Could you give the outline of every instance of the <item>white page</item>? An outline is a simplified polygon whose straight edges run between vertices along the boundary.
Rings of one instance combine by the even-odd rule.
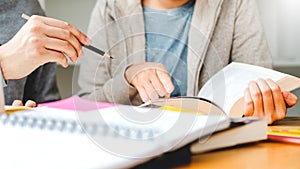
[[[244,90],[248,87],[248,83],[252,80],[257,80],[259,77],[264,79],[269,78],[275,81],[277,81],[287,76],[287,74],[257,66],[246,64],[234,62],[227,66],[211,78],[201,89],[198,95],[200,97],[206,98],[214,102],[221,107],[222,107],[225,112],[229,115],[230,110],[234,103],[244,95]]]
[[[141,112],[145,115],[144,117],[148,115],[151,116],[154,114],[160,114],[159,117],[150,123],[145,124],[141,124],[130,121],[124,118],[124,114],[126,117],[126,112],[130,114],[134,112],[128,111],[128,106],[121,106],[123,107],[118,107],[119,111],[111,111],[111,109],[105,109],[101,112],[105,120],[109,123],[115,123],[116,120],[120,124],[134,128],[139,128],[141,127],[158,129],[155,134],[155,140],[158,140],[162,146],[163,152],[158,152],[158,154],[171,150],[175,150],[197,139],[212,133],[229,127],[230,120],[227,116],[221,115],[209,115],[188,113],[172,112],[164,110],[153,109],[149,108],[143,108],[133,107],[137,112]],[[121,109],[122,115],[119,112]]]
[[[221,129],[227,128],[231,121],[226,117],[189,114],[150,109],[138,108],[130,106],[120,106],[99,110],[101,111],[81,112],[77,112],[46,108],[38,108],[33,111],[30,111],[13,114],[9,122],[4,123],[4,115],[0,116],[0,130],[1,138],[0,151],[1,149],[0,157],[1,161],[0,168],[10,169],[21,168],[28,168],[32,169],[45,168],[105,168],[128,168],[147,161],[167,151],[176,149],[200,137]],[[14,120],[12,117],[17,117],[16,123],[20,125],[23,118],[28,117],[39,119],[62,119],[66,121],[76,121],[77,123],[94,122],[99,122],[96,115],[100,115],[104,122],[109,125],[118,125],[125,128],[138,129],[150,129],[156,132],[156,136],[151,139],[140,140],[123,137],[115,137],[110,133],[100,134],[95,137],[87,132],[83,134],[68,132],[63,132],[52,130],[40,129],[37,125],[34,127],[15,125],[11,125]],[[123,116],[127,113],[134,113],[134,111],[147,115],[159,113],[160,117],[148,124],[140,124],[130,121]]]

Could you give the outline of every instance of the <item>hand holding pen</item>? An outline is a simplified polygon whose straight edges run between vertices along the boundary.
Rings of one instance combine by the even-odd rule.
[[[68,67],[68,62],[64,54],[68,55],[73,62],[77,61],[78,57],[82,55],[82,44],[86,45],[90,45],[91,41],[87,36],[71,25],[69,23],[47,17],[37,16],[27,17],[28,20],[11,40],[1,46],[0,50],[1,66],[2,73],[5,79],[18,79],[24,77],[43,64],[50,62],[56,62],[60,64],[64,67]]]
[[[67,41],[72,42],[70,43],[77,51],[77,58],[82,55],[82,53],[81,46],[82,46],[94,52],[99,54],[104,57],[107,58],[113,59],[112,57],[103,51],[91,45],[91,40],[87,38],[88,37],[70,24],[69,23],[58,20],[52,19],[53,18],[48,18],[49,20],[53,20],[52,23],[56,22],[56,25],[53,24],[52,26],[62,29],[64,30],[58,30],[60,31],[58,35],[56,38]],[[61,51],[62,53],[67,55],[71,57],[69,58],[74,62],[78,61],[77,60],[76,58],[72,57],[72,55],[69,55],[64,51]],[[30,18],[28,15],[24,14],[22,14],[22,18],[29,20]],[[60,37],[59,35],[60,33],[61,35]],[[77,49],[80,48],[80,50]]]
[[[91,41],[85,34],[81,32],[70,24],[66,22],[58,20],[51,18],[40,16],[32,16],[30,17],[24,14],[21,16],[29,21],[24,25],[25,29],[27,27],[30,35],[32,36],[28,37],[29,41],[35,43],[32,45],[37,45],[37,50],[38,48],[41,54],[46,54],[54,59],[53,61],[60,63],[64,67],[68,67],[68,62],[64,55],[65,54],[70,57],[70,60],[75,63],[78,59],[78,57],[82,56],[82,44],[86,45],[90,45]]]

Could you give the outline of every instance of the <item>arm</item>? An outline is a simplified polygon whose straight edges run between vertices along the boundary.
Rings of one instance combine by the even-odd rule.
[[[126,59],[124,55],[113,55],[114,59],[112,60],[108,60],[88,50],[84,50],[84,56],[79,60],[80,66],[79,65],[78,79],[79,91],[77,92],[79,96],[90,100],[101,101],[124,104],[131,104],[130,102],[137,94],[137,90],[130,85],[125,78],[125,70],[128,65],[122,65]],[[117,33],[114,26],[111,30],[109,26],[112,26],[108,22],[112,22],[109,17],[107,13],[109,9],[105,9],[107,5],[105,1],[98,1],[92,13],[89,26],[88,33],[91,37],[93,42],[93,45],[107,52],[111,48],[108,43],[108,38],[115,38]],[[112,37],[108,37],[108,32],[114,36]]]
[[[270,52],[264,32],[263,27],[260,21],[259,14],[255,0],[236,0],[236,10],[235,29],[233,37],[232,52],[231,59],[232,61],[248,63],[249,64],[257,65],[270,68],[272,67],[272,60]]]

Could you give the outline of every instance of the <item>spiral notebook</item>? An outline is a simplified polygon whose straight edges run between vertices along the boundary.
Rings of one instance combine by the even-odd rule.
[[[57,168],[129,168],[140,164],[150,160],[167,152],[174,151],[201,137],[206,136],[216,131],[227,128],[230,124],[230,120],[225,116],[208,115],[187,113],[181,113],[148,108],[139,108],[131,106],[115,106],[107,108],[85,112],[80,112],[42,107],[8,115],[4,114],[0,114],[0,134],[1,132],[0,157],[1,161],[0,168],[10,169],[11,168]]]

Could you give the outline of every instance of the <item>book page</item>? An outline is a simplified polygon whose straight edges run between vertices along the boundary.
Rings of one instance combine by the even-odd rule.
[[[259,77],[264,79],[269,78],[276,82],[288,76],[288,75],[277,71],[257,66],[241,63],[233,62],[227,66],[215,75],[203,86],[198,95],[199,97],[203,97],[214,102],[218,105],[223,108],[228,116],[231,108],[236,101],[244,96],[244,90],[248,87],[248,83],[253,80],[257,80]]]
[[[0,155],[2,168],[12,168],[12,163],[15,168],[121,168],[130,168],[156,157],[166,152],[175,150],[201,137],[229,127],[230,123],[230,119],[226,116],[206,115],[200,114],[175,112],[164,110],[145,108],[139,108],[132,106],[115,106],[86,112],[81,112],[43,107],[36,108],[8,115],[4,114],[0,115],[0,132],[2,136],[0,147],[2,153]]]
[[[160,151],[156,152],[158,155],[171,150],[175,150],[197,139],[208,135],[220,130],[227,128],[230,124],[230,120],[227,116],[223,115],[212,115],[193,113],[184,113],[158,109],[148,108],[140,108],[132,106],[117,106],[110,108],[104,109],[101,111],[101,115],[106,123],[112,126],[118,124],[123,126],[127,126],[128,128],[137,129],[143,128],[145,130],[150,130],[155,129],[152,140],[157,142],[154,144],[160,145]],[[130,148],[129,144],[126,145]],[[131,147],[135,147],[135,145]]]

